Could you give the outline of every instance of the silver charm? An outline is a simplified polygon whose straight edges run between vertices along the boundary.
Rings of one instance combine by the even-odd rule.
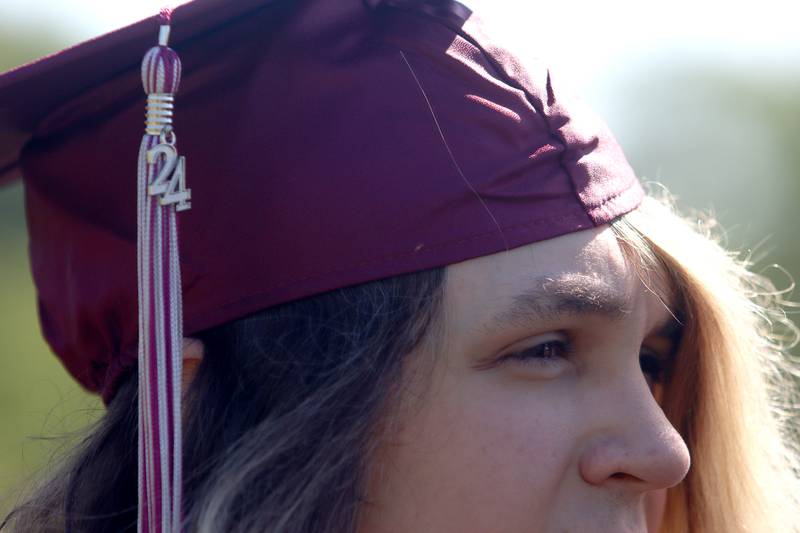
[[[146,155],[148,164],[155,164],[162,155],[164,162],[156,178],[148,187],[148,193],[151,197],[160,195],[159,204],[163,206],[172,204],[176,204],[176,211],[182,211],[190,209],[191,190],[186,188],[185,167],[185,156],[179,156],[175,147],[175,136],[171,129],[165,127],[160,136],[160,143],[148,150]]]

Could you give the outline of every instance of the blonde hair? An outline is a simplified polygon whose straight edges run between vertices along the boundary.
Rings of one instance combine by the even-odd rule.
[[[661,533],[706,532],[800,532],[800,475],[797,440],[797,390],[798,362],[788,352],[797,342],[798,330],[786,316],[785,308],[794,305],[783,298],[787,291],[780,291],[764,276],[752,272],[751,257],[740,258],[723,247],[713,216],[684,217],[676,212],[668,193],[658,197],[648,196],[638,209],[611,223],[618,239],[648,284],[647,276],[666,275],[682,308],[684,333],[670,381],[664,391],[663,411],[684,438],[692,455],[692,466],[685,480],[669,490]]]

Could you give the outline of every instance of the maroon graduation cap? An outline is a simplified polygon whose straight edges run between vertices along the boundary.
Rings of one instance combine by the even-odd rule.
[[[32,269],[43,336],[69,371],[84,386],[111,401],[120,379],[137,366],[140,378],[140,526],[147,532],[180,530],[180,384],[181,338],[271,306],[341,287],[454,263],[604,224],[638,206],[644,191],[609,129],[583,102],[564,93],[536,57],[519,58],[484,32],[477,16],[454,0],[197,0],[0,75],[0,182],[23,177]]]

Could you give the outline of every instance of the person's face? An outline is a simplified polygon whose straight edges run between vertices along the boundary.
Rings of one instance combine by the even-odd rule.
[[[690,458],[686,444],[666,418],[656,399],[660,394],[658,360],[670,358],[676,345],[675,320],[656,294],[647,289],[625,260],[611,229],[603,226],[448,266],[442,319],[446,331],[431,371],[417,372],[403,393],[391,430],[373,455],[358,530],[363,533],[420,533],[637,532],[656,531],[662,516],[666,489],[679,483],[689,470]],[[411,367],[425,368],[425,355],[413,354]],[[651,286],[666,301],[666,292]]]

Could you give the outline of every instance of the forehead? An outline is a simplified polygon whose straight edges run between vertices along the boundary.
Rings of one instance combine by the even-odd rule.
[[[452,265],[448,269],[448,288],[453,295],[469,293],[473,296],[484,296],[490,300],[511,296],[528,287],[537,280],[544,278],[568,281],[578,287],[582,285],[588,287],[602,285],[610,292],[628,296],[634,288],[638,279],[633,268],[628,262],[612,230],[606,226],[575,232],[544,241],[533,243],[508,251],[473,259]]]
[[[637,322],[643,320],[652,326],[663,323],[672,312],[671,289],[664,281],[665,276],[648,272],[644,283],[635,264],[624,251],[610,227],[602,226],[519,247],[512,250],[451,265],[448,269],[445,294],[447,321],[455,331],[473,331],[478,324],[487,332],[499,325],[568,315],[585,317],[601,315],[611,319],[623,319],[635,312]]]

